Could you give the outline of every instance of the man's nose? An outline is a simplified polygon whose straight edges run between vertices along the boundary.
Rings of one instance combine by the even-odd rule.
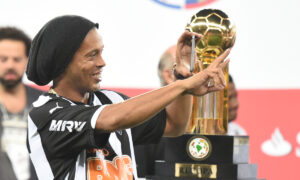
[[[13,58],[8,58],[5,64],[6,67],[9,68],[13,68],[15,66],[15,62]]]
[[[104,67],[106,64],[102,56],[100,56],[96,62],[98,64],[95,64],[99,67]]]

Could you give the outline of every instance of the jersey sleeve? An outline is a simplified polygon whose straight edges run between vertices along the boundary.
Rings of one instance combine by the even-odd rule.
[[[163,135],[165,129],[166,123],[166,112],[164,108],[162,111],[158,113],[149,120],[142,124],[131,129],[133,142],[135,146],[136,145],[141,144],[145,144],[158,143],[160,139]],[[115,92],[117,93],[125,100],[129,99],[129,97],[121,93]]]
[[[76,104],[63,100],[54,100],[34,109],[30,112],[28,121],[31,122],[31,129],[28,130],[29,144],[31,138],[33,140],[36,135],[40,136],[42,146],[49,156],[62,157],[76,155],[86,148],[100,148],[106,144],[110,133],[101,132],[97,130],[97,133],[94,129],[97,118],[105,106],[97,105],[99,106],[90,106],[82,104]],[[95,135],[97,134],[97,140],[95,140]],[[31,144],[29,148],[32,148]]]
[[[132,136],[134,145],[147,144],[151,144],[158,143],[160,139],[163,135],[165,129],[166,123],[166,113],[165,109],[164,109],[149,120],[142,124],[133,128],[132,129]]]

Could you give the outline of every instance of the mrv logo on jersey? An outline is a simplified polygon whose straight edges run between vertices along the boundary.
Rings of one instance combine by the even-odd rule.
[[[66,129],[70,132],[73,132],[71,131],[75,130],[79,132],[82,130],[86,123],[86,122],[75,121],[61,120],[52,120],[51,125],[49,129],[49,131],[65,131]]]

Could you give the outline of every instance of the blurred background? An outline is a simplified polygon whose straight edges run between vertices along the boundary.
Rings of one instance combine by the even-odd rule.
[[[51,19],[57,16],[68,14],[80,15],[99,23],[99,31],[103,38],[105,47],[103,56],[106,61],[101,84],[103,88],[118,90],[130,96],[136,95],[159,87],[159,81],[157,75],[157,69],[159,57],[167,48],[176,43],[186,24],[192,15],[204,8],[213,8],[220,9],[226,13],[234,20],[237,30],[236,43],[230,55],[230,74],[232,75],[239,93],[240,106],[236,122],[242,126],[250,137],[250,163],[258,163],[258,177],[270,180],[299,180],[300,152],[300,59],[299,55],[300,47],[300,15],[299,11],[300,1],[294,0],[162,0],[113,0],[109,1],[99,0],[88,0],[84,1],[72,0],[29,0],[25,1],[11,0],[2,0],[0,7],[0,26],[16,26],[23,30],[33,38],[40,28]],[[35,86],[24,77],[24,81]],[[48,87],[37,87],[46,90]]]

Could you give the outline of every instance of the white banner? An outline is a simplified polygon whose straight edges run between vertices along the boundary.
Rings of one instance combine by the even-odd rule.
[[[104,55],[107,65],[104,70],[102,85],[108,87],[133,87],[154,88],[159,86],[157,75],[157,66],[159,58],[166,48],[176,43],[187,22],[193,14],[203,8],[217,8],[222,10],[235,20],[237,28],[237,40],[231,54],[230,72],[233,76],[239,89],[247,89],[300,88],[299,72],[300,61],[298,55],[300,38],[299,31],[300,25],[299,21],[300,17],[299,9],[300,1],[290,0],[218,0],[196,8],[187,8],[183,5],[196,0],[181,1],[171,0],[99,0],[76,1],[72,0],[29,0],[25,1],[11,0],[1,1],[0,26],[17,26],[33,37],[46,22],[59,15],[72,14],[81,15],[99,23],[99,32],[103,37],[105,46]],[[201,3],[206,0],[197,0]]]

